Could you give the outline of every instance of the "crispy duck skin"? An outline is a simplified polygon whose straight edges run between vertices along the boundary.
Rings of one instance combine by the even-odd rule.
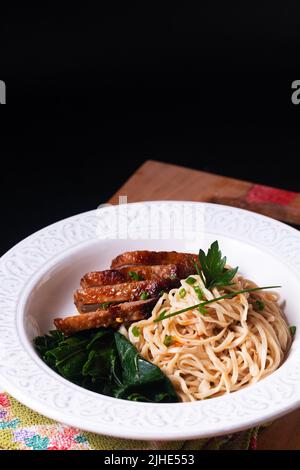
[[[90,272],[84,275],[81,280],[80,284],[83,289],[89,287],[94,287],[101,286],[119,284],[127,281],[121,270],[104,270],[100,271]]]
[[[83,288],[107,285],[118,284],[124,282],[131,282],[135,280],[131,274],[134,273],[138,276],[139,280],[156,280],[167,279],[174,282],[174,287],[178,285],[180,270],[176,265],[171,264],[169,265],[158,265],[150,266],[142,265],[121,267],[117,269],[94,272],[87,273],[81,280],[81,287]],[[191,273],[189,272],[187,276]]]
[[[162,280],[158,282],[153,280],[147,280],[145,281],[141,281],[96,287],[92,287],[77,290],[74,295],[74,302],[79,312],[84,313],[96,310],[100,307],[99,304],[109,302],[119,303],[121,302],[136,301],[141,299],[141,295],[148,295],[148,297],[155,297],[168,286],[168,280]]]
[[[157,302],[157,298],[152,298],[144,301],[141,300],[133,302],[126,302],[116,305],[111,305],[106,309],[100,310],[82,315],[77,315],[65,318],[58,318],[54,320],[55,327],[67,336],[85,330],[102,327],[108,327],[119,328],[121,324],[128,324],[132,322],[138,321],[146,317],[151,311]]]
[[[197,254],[181,253],[175,251],[167,252],[143,251],[133,251],[131,252],[126,252],[116,257],[111,264],[111,268],[114,269],[130,265],[156,265],[175,264],[179,270],[179,276],[181,279],[195,272],[195,262],[199,264],[199,260]]]

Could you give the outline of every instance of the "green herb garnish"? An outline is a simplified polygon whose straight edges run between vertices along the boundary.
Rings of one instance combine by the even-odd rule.
[[[173,337],[169,335],[166,335],[164,339],[164,340],[163,344],[167,347],[169,347],[173,342]]]
[[[199,275],[203,283],[204,284],[205,284],[205,280],[203,276],[203,274],[200,268],[199,267],[198,262],[197,264],[194,260],[193,263],[194,263],[197,274]]]
[[[256,303],[255,301],[257,308],[258,306],[259,311],[263,311],[265,307],[265,306],[264,302],[260,300],[256,300]]]
[[[201,305],[198,307],[199,312],[203,315],[206,315],[208,312],[205,306]]]
[[[102,303],[99,305],[99,309],[106,309],[113,303],[111,302],[103,302],[105,303]]]
[[[176,280],[177,279],[177,275],[175,274],[171,274],[169,277],[170,280]]]
[[[135,325],[132,329],[132,333],[135,337],[139,337],[140,335],[140,331],[138,327],[136,326]]]
[[[135,281],[139,281],[143,279],[141,277],[137,272],[133,271],[128,271],[128,275]]]
[[[205,282],[205,286],[209,289],[218,286],[226,286],[231,285],[232,280],[237,273],[238,267],[231,269],[226,269],[225,267],[227,258],[224,256],[223,258],[219,246],[218,241],[214,241],[211,245],[206,254],[203,250],[199,249],[199,260],[201,267],[202,273],[204,274]]]
[[[294,337],[296,333],[296,326],[289,326],[289,330],[292,337]]]
[[[142,300],[146,300],[148,299],[150,294],[144,291],[144,292],[141,293],[140,298]]]
[[[240,290],[231,292],[232,293],[225,294],[219,297],[199,303],[192,306],[187,307],[181,310],[174,312],[172,312],[166,315],[166,311],[162,312],[159,316],[159,317],[154,320],[154,322],[158,322],[160,321],[177,315],[191,310],[196,309],[200,307],[204,307],[209,304],[225,299],[230,299],[240,294],[268,289],[280,288],[282,286],[266,286],[262,287],[259,287]]]
[[[191,276],[187,278],[186,281],[189,285],[193,285],[196,281],[197,280],[193,277]]]
[[[182,287],[179,291],[179,296],[182,298],[184,298],[186,294],[186,290],[183,288]]]
[[[157,322],[163,320],[165,317],[166,312],[167,314],[167,310],[163,310],[160,314],[154,321],[155,322]]]
[[[202,300],[204,297],[202,290],[199,286],[195,286],[194,288],[194,292],[195,291],[197,295],[199,300]]]

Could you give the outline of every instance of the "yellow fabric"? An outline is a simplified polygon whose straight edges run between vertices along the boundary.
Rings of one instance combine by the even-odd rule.
[[[212,439],[205,439],[190,441],[173,441],[169,442],[149,441],[139,441],[120,439],[86,432],[63,425],[45,417],[31,410],[23,405],[7,394],[0,393],[0,448],[7,450],[121,450],[177,450],[181,449],[194,450],[205,448],[215,449],[226,448],[248,448],[255,440],[258,429],[255,429],[234,435]]]

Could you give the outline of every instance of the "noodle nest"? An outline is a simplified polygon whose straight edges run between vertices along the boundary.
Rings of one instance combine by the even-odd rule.
[[[201,313],[196,308],[156,323],[154,321],[163,311],[174,312],[233,291],[257,287],[255,283],[239,275],[234,277],[234,286],[207,290],[200,277],[195,275],[196,282],[192,285],[185,280],[181,280],[181,287],[163,295],[158,301],[150,318],[135,323],[128,329],[128,337],[144,358],[156,365],[169,377],[182,401],[186,402],[205,399],[236,391],[247,385],[255,383],[273,372],[280,366],[291,344],[291,336],[279,304],[278,294],[269,291],[240,294],[230,299],[224,299],[207,305],[205,313]],[[199,288],[203,299],[199,301]],[[182,287],[186,292],[182,298]]]

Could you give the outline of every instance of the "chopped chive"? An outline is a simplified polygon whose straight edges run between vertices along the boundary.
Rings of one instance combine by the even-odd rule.
[[[99,306],[100,309],[106,309],[113,303],[111,302],[103,302],[105,303],[101,303]]]
[[[177,279],[177,275],[175,274],[171,274],[169,277],[170,280],[174,280]]]
[[[199,286],[195,286],[194,289],[196,293],[199,300],[202,300],[204,297],[202,290]]]
[[[200,303],[187,307],[181,310],[164,315],[160,319],[161,314],[158,318],[153,321],[157,322],[177,315],[192,310],[201,306],[205,306],[214,302],[216,302],[225,299],[230,299],[240,294],[246,293],[268,289],[280,288],[282,286],[265,286],[263,287],[257,287],[253,288],[245,289],[238,291],[232,292],[210,300],[204,301]]]
[[[156,322],[163,320],[165,317],[166,312],[167,314],[167,310],[163,310],[165,311],[162,311],[158,317],[156,317],[158,318],[153,321]]]
[[[206,306],[200,305],[198,308],[199,312],[203,315],[206,315],[208,312],[206,308],[204,307]]]
[[[135,337],[139,337],[140,335],[140,331],[138,327],[136,326],[135,325],[132,329],[132,333]]]
[[[294,337],[296,333],[296,326],[289,326],[289,330],[292,337]]]
[[[187,278],[186,281],[189,285],[193,285],[196,281],[197,280],[193,277],[191,276]]]
[[[256,300],[256,305],[260,311],[263,311],[265,307],[265,306],[264,302],[260,301],[261,300]]]
[[[148,293],[144,291],[144,292],[141,293],[140,298],[142,300],[147,300],[149,297],[149,293]]]
[[[128,274],[134,281],[138,281],[142,280],[142,279],[137,272],[133,271],[129,271]]]
[[[164,340],[163,344],[167,347],[169,347],[173,342],[173,337],[169,335],[166,335],[164,339]]]
[[[182,298],[184,298],[186,294],[186,290],[183,288],[182,287],[179,291],[179,296]]]

